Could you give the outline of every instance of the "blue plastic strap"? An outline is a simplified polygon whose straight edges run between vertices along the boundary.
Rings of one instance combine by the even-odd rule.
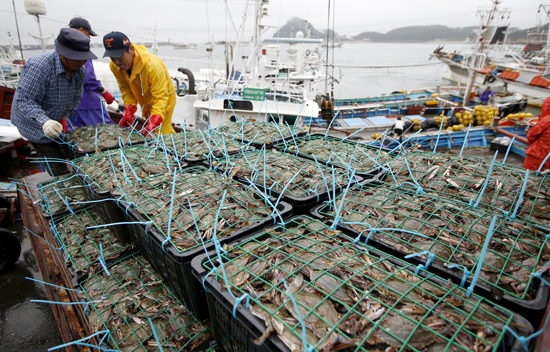
[[[484,183],[481,191],[477,198],[477,200],[474,205],[472,200],[470,200],[469,205],[473,204],[474,210],[478,206],[483,196],[484,192],[486,188],[492,172],[494,167],[495,161],[497,157],[498,153],[498,149],[495,153],[492,161],[486,179]]]
[[[249,296],[246,292],[245,294],[238,298],[235,298],[235,303],[233,307],[233,317],[236,318],[236,310],[239,304],[246,298],[245,308],[249,309],[248,308],[249,304]]]
[[[536,176],[537,174],[538,176],[541,171],[546,162],[550,157],[550,151],[540,165],[536,172]]]
[[[503,166],[504,166],[510,151],[515,140],[515,136],[514,136],[509,144],[505,154],[505,156],[501,164]]]
[[[184,153],[183,157],[186,158],[187,156],[187,147],[186,130],[186,122],[184,119],[184,127],[183,131],[184,135]]]
[[[283,278],[282,282],[283,280],[284,285],[287,290],[292,302],[302,328],[302,343],[304,348],[304,352],[310,352],[314,351],[315,347],[308,344],[306,337],[306,328],[300,313],[299,308],[289,287],[285,280]]]
[[[477,266],[472,280],[470,285],[467,290],[466,297],[470,297],[473,292],[479,276],[483,264],[484,258],[493,234],[495,225],[498,216],[494,215],[491,222],[488,232],[486,236],[485,242],[479,257]]]
[[[351,180],[355,175],[355,170],[353,170],[348,181],[348,183],[341,200],[340,205],[336,213],[335,219],[331,227],[333,229],[335,229],[338,224],[340,220],[340,213],[351,184],[352,184]],[[334,189],[334,184],[333,186],[333,191]]]
[[[55,187],[53,187],[53,189],[65,205],[70,212],[70,213],[74,215],[74,212],[69,205],[66,199],[66,198],[63,197]]]
[[[461,156],[463,152],[464,148],[467,144],[468,136],[470,131],[471,125],[470,123],[468,126],[468,127],[463,143],[463,144],[460,151],[459,155]]]
[[[100,252],[100,256],[98,259],[100,263],[107,275],[108,276],[110,276],[111,275],[107,267],[104,256],[103,252],[102,243],[100,243],[99,248]]]
[[[23,228],[32,234],[39,239],[43,241],[49,246],[52,248],[61,251],[59,250],[64,249],[64,245],[63,244],[59,247],[56,247],[49,243],[46,239],[39,236],[29,229],[27,227],[23,226]]]
[[[161,344],[159,339],[155,328],[152,322],[150,317],[148,317],[148,321],[152,330],[155,340],[160,351],[161,352],[163,352],[164,351]]]
[[[415,133],[408,138],[404,141],[402,143],[398,143],[398,145],[389,151],[392,152],[397,149],[401,148],[402,146],[406,145],[407,142],[423,130],[421,129]]]
[[[295,127],[299,119],[301,112],[303,108],[306,103],[304,102],[302,102],[302,104],[298,114],[294,122],[293,127]]]
[[[515,207],[513,212],[510,217],[511,220],[514,220],[518,210],[521,204],[526,187],[530,171],[531,170],[527,169],[526,172],[524,179],[524,180],[520,194],[518,198],[517,203]]]
[[[464,266],[462,265],[455,264],[447,266],[450,269],[456,268],[460,268],[464,271],[463,275],[460,285],[463,289],[465,283],[467,279],[470,274],[469,270]]]
[[[120,350],[114,350],[108,349],[98,346],[83,342],[97,335],[105,333],[105,335],[100,341],[99,345],[102,345],[101,344],[106,337],[107,339],[107,343],[109,338],[110,332],[109,330],[103,330],[81,339],[70,342],[56,346],[48,349],[48,351],[51,351],[59,349],[64,348],[71,345],[77,345],[91,347],[91,348],[106,352],[116,352]]]
[[[252,188],[254,188],[256,191],[273,210],[271,215],[274,220],[275,224],[276,222],[275,218],[277,214],[279,216],[280,222],[279,224],[284,225],[284,222],[280,213],[274,205],[272,204],[267,195],[267,193],[260,191],[256,185],[249,179],[245,177],[244,177]]]
[[[36,279],[28,277],[25,277],[25,279],[41,283],[45,285],[46,285],[62,289],[70,291],[81,293],[85,291],[74,289],[69,288],[61,286],[60,286],[50,283]]]
[[[345,140],[354,135],[360,132],[366,128],[371,126],[367,125],[365,126],[353,133],[349,135],[342,139]]]
[[[331,196],[330,191],[324,173],[317,159],[313,153],[312,156],[318,167],[324,183],[325,185],[327,194],[330,202],[331,199],[330,194]],[[320,196],[317,193],[318,197]]]
[[[284,193],[288,187],[299,174],[300,174],[301,170],[298,170],[298,171],[287,183],[284,187],[279,195],[279,196],[276,201],[274,206],[277,207]],[[275,183],[271,186],[275,185]]]
[[[333,122],[334,121],[336,117],[340,112],[338,110],[334,116],[330,123],[331,124],[327,124],[327,128],[323,138],[323,140],[325,139],[331,126],[332,126]]]
[[[166,239],[162,242],[162,247],[164,253],[165,251],[165,244],[172,239],[170,235],[171,231],[172,218],[174,199],[175,188],[176,182],[176,178],[177,174],[175,169],[173,172],[173,178],[171,194],[170,203],[170,209],[168,219],[168,224],[167,235]]]
[[[86,229],[100,228],[103,227],[119,225],[136,224],[150,224],[154,222],[152,221],[149,221],[145,222],[119,222],[115,223],[103,224],[92,226],[86,227]]]
[[[422,251],[424,252],[410,254],[404,257],[407,259],[414,257],[428,254],[428,258],[426,261],[424,265],[423,264],[419,264],[416,269],[415,271],[415,275],[418,275],[419,270],[422,269],[427,271],[428,268],[431,263],[435,257],[435,255],[429,251]]]

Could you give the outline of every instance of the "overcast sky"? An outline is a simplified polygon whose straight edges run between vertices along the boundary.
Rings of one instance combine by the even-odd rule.
[[[230,22],[227,18],[225,1],[220,0],[45,0],[47,14],[41,17],[41,23],[44,36],[57,35],[62,27],[67,26],[70,19],[75,16],[82,16],[89,20],[93,29],[101,36],[92,39],[92,43],[100,43],[100,37],[113,30],[121,31],[127,34],[132,41],[152,41],[154,28],[157,24],[157,41],[164,41],[194,43],[203,43],[213,36],[215,41],[226,40],[226,28],[230,29]],[[388,0],[382,1],[360,0],[330,0],[331,18],[335,9],[335,31],[341,35],[353,36],[366,31],[375,31],[385,33],[392,29],[405,26],[441,24],[451,27],[460,27],[478,25],[477,10],[480,6],[489,8],[493,2],[489,0]],[[329,0],[269,0],[268,15],[262,23],[278,27],[284,25],[289,18],[298,17],[307,20],[319,29],[326,29],[328,12]],[[510,22],[513,27],[526,28],[535,26],[537,22],[537,11],[541,0],[502,0],[501,8],[507,8],[511,10]],[[16,38],[16,28],[12,0],[0,0],[0,44],[8,44],[7,31]],[[25,13],[24,0],[15,0],[20,32],[23,44],[32,44],[36,43],[29,34],[38,35],[38,27],[33,17]],[[242,22],[246,0],[227,0],[232,17],[237,26]],[[267,36],[272,36],[274,30],[267,32]],[[244,26],[250,32],[251,24]]]

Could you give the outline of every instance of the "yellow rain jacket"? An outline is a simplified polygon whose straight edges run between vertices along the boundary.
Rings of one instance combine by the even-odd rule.
[[[135,106],[139,103],[143,107],[142,114],[143,118],[146,119],[153,115],[158,115],[162,117],[162,125],[160,133],[164,135],[175,133],[175,131],[172,127],[172,115],[175,107],[176,99],[175,89],[164,64],[161,59],[149,53],[143,45],[137,45],[131,43],[135,50],[135,55],[131,75],[130,77],[125,70],[122,70],[111,61],[110,68],[117,80],[122,96],[125,105],[130,104]]]

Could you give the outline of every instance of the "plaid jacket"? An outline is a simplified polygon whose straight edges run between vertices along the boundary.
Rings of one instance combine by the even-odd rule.
[[[51,119],[59,121],[64,116],[71,117],[81,101],[83,83],[85,76],[85,67],[73,72],[72,81],[67,77],[59,56],[56,51],[31,57],[24,66],[14,97],[11,110],[11,122],[17,126],[20,133],[31,142],[43,144],[53,141],[44,135],[42,127],[45,122]]]
[[[536,158],[543,159],[547,156],[550,151],[550,97],[545,99],[542,108],[542,113],[539,117],[538,123],[530,129],[526,137],[529,143],[529,147],[526,151],[526,154]]]

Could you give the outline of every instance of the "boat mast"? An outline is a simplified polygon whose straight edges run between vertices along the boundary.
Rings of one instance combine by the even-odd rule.
[[[254,50],[254,64],[252,68],[252,87],[259,87],[259,76],[258,78],[260,63],[261,55],[260,50],[261,42],[260,38],[261,34],[261,19],[263,14],[262,9],[262,0],[255,0],[255,32],[253,40]]]
[[[480,70],[485,66],[487,44],[490,40],[490,30],[494,24],[498,21],[500,16],[503,16],[509,12],[508,10],[498,11],[499,0],[493,0],[493,4],[490,10],[478,10],[477,15],[480,16],[480,22],[481,22],[475,46],[474,52],[469,59],[468,66],[469,74],[463,100],[463,106],[469,105],[471,93],[477,73]]]

